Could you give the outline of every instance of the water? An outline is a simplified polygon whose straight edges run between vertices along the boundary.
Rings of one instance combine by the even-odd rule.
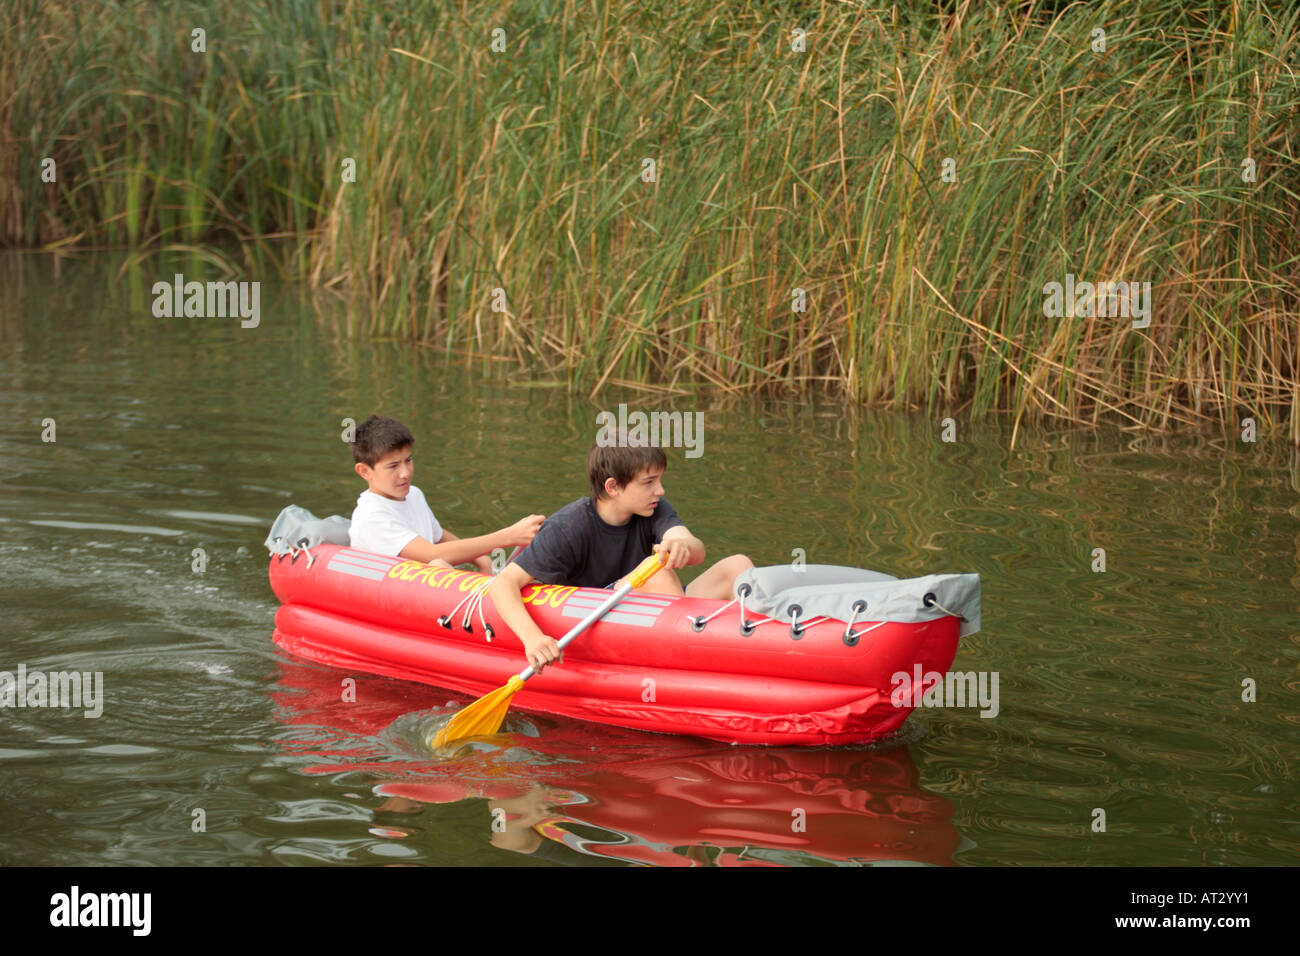
[[[103,672],[103,715],[91,720],[70,709],[0,708],[0,862],[7,864],[479,864],[484,865],[1289,864],[1300,846],[1296,776],[1300,464],[1279,437],[1248,443],[1215,432],[1164,438],[1124,432],[1021,429],[1012,450],[1009,422],[957,422],[957,442],[941,442],[939,416],[856,412],[831,401],[680,396],[655,406],[633,391],[608,391],[595,403],[550,386],[553,374],[485,379],[479,368],[401,343],[350,338],[347,311],[264,278],[260,327],[242,330],[237,319],[153,318],[148,287],[178,271],[203,279],[201,262],[0,257],[0,564],[4,670]],[[898,739],[865,749],[760,749],[638,733],[512,711],[507,736],[440,761],[420,746],[432,725],[468,700],[444,690],[373,677],[359,679],[355,704],[342,700],[341,673],[291,659],[270,642],[274,610],[262,540],[276,512],[292,501],[320,514],[348,513],[362,486],[341,436],[344,420],[381,412],[403,419],[416,434],[417,479],[444,525],[462,536],[498,528],[531,511],[549,512],[585,492],[584,457],[599,412],[619,404],[705,413],[704,456],[671,455],[665,485],[672,502],[715,557],[741,550],[765,565],[793,559],[871,567],[901,575],[977,571],[983,580],[983,631],[963,641],[954,668],[999,673],[999,714],[982,719],[977,708],[917,710]]]

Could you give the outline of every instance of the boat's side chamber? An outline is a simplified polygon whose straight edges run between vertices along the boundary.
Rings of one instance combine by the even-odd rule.
[[[954,618],[907,624],[887,623],[867,632],[853,647],[844,641],[845,623],[828,621],[810,626],[796,639],[788,623],[763,623],[746,636],[741,632],[739,607],[732,605],[696,631],[693,622],[720,609],[724,602],[632,593],[569,647],[562,665],[548,667],[525,684],[514,702],[528,709],[640,729],[695,735],[728,742],[782,744],[840,744],[870,740],[895,731],[911,710],[890,701],[895,675],[915,669],[945,673],[956,654],[959,626]],[[271,558],[271,584],[282,605],[276,617],[276,642],[299,656],[335,666],[423,682],[478,696],[497,687],[526,665],[522,645],[485,598],[476,610],[475,594],[489,582],[487,576],[322,544],[308,556]],[[597,589],[533,585],[523,590],[525,605],[544,632],[559,638],[609,594]]]

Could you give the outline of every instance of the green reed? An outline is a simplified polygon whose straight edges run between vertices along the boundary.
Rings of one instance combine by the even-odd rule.
[[[71,2],[19,2],[0,39],[0,241],[11,245],[197,243],[233,237],[278,257],[285,269],[365,302],[372,332],[442,347],[490,370],[520,365],[592,391],[616,382],[665,391],[834,389],[851,401],[1045,418],[1154,427],[1256,417],[1264,427],[1299,423],[1300,295],[1293,229],[1300,218],[1300,166],[1296,166],[1300,14],[1263,3],[907,3],[888,7],[827,3],[521,3],[512,5],[288,0],[251,12],[237,5],[109,3],[92,19]],[[1152,283],[1150,327],[1118,317],[1045,317],[1043,287],[1066,277]],[[59,158],[59,183],[39,183],[39,157]],[[191,27],[207,28],[208,53],[190,51]],[[793,28],[807,30],[806,52],[791,50]],[[493,29],[504,29],[504,53],[492,50]],[[1244,159],[1256,163],[1255,182],[1241,178]]]

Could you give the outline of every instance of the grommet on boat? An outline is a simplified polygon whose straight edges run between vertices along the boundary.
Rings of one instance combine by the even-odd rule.
[[[752,589],[749,584],[745,583],[740,585],[736,589],[737,599],[739,604],[740,624],[739,630],[741,635],[747,637],[752,634],[757,624],[748,620],[745,615],[745,610],[744,599],[752,593]]]
[[[852,615],[847,625],[843,635],[843,640],[844,644],[850,647],[856,646],[859,640],[861,635],[853,633],[853,627],[858,615],[865,612],[867,605],[866,601],[858,600],[851,606]]]
[[[444,628],[450,630],[450,619],[446,614],[440,616],[436,619],[438,624]]]
[[[933,592],[927,592],[923,598],[923,603],[926,608],[936,608],[948,615],[954,617],[963,622],[967,621],[966,617],[955,612],[951,611],[938,602],[936,597]]]
[[[797,604],[792,604],[789,609],[791,616],[791,625],[790,636],[792,640],[799,640],[802,638],[805,628],[800,626],[798,619],[802,612],[801,606]]]
[[[705,617],[702,615],[698,615],[692,619],[691,625],[693,630],[696,632],[702,632],[705,628],[707,622]]]

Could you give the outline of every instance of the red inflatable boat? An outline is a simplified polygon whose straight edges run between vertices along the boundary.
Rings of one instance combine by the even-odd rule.
[[[733,602],[632,593],[567,648],[563,664],[550,666],[525,684],[513,701],[513,707],[641,730],[692,735],[725,742],[782,745],[838,745],[870,741],[898,730],[917,698],[895,693],[900,674],[945,673],[953,661],[966,618],[932,610],[932,593],[924,594],[930,620],[872,620],[869,611],[857,619],[859,600],[848,620],[800,614],[799,604],[784,604],[781,619],[746,609],[743,594]],[[282,604],[275,618],[274,641],[295,655],[335,667],[421,682],[478,696],[495,689],[527,664],[521,644],[483,595],[491,579],[483,574],[368,553],[330,543],[271,556],[270,584]],[[610,593],[596,589],[533,584],[523,590],[525,604],[543,631],[558,638]]]

